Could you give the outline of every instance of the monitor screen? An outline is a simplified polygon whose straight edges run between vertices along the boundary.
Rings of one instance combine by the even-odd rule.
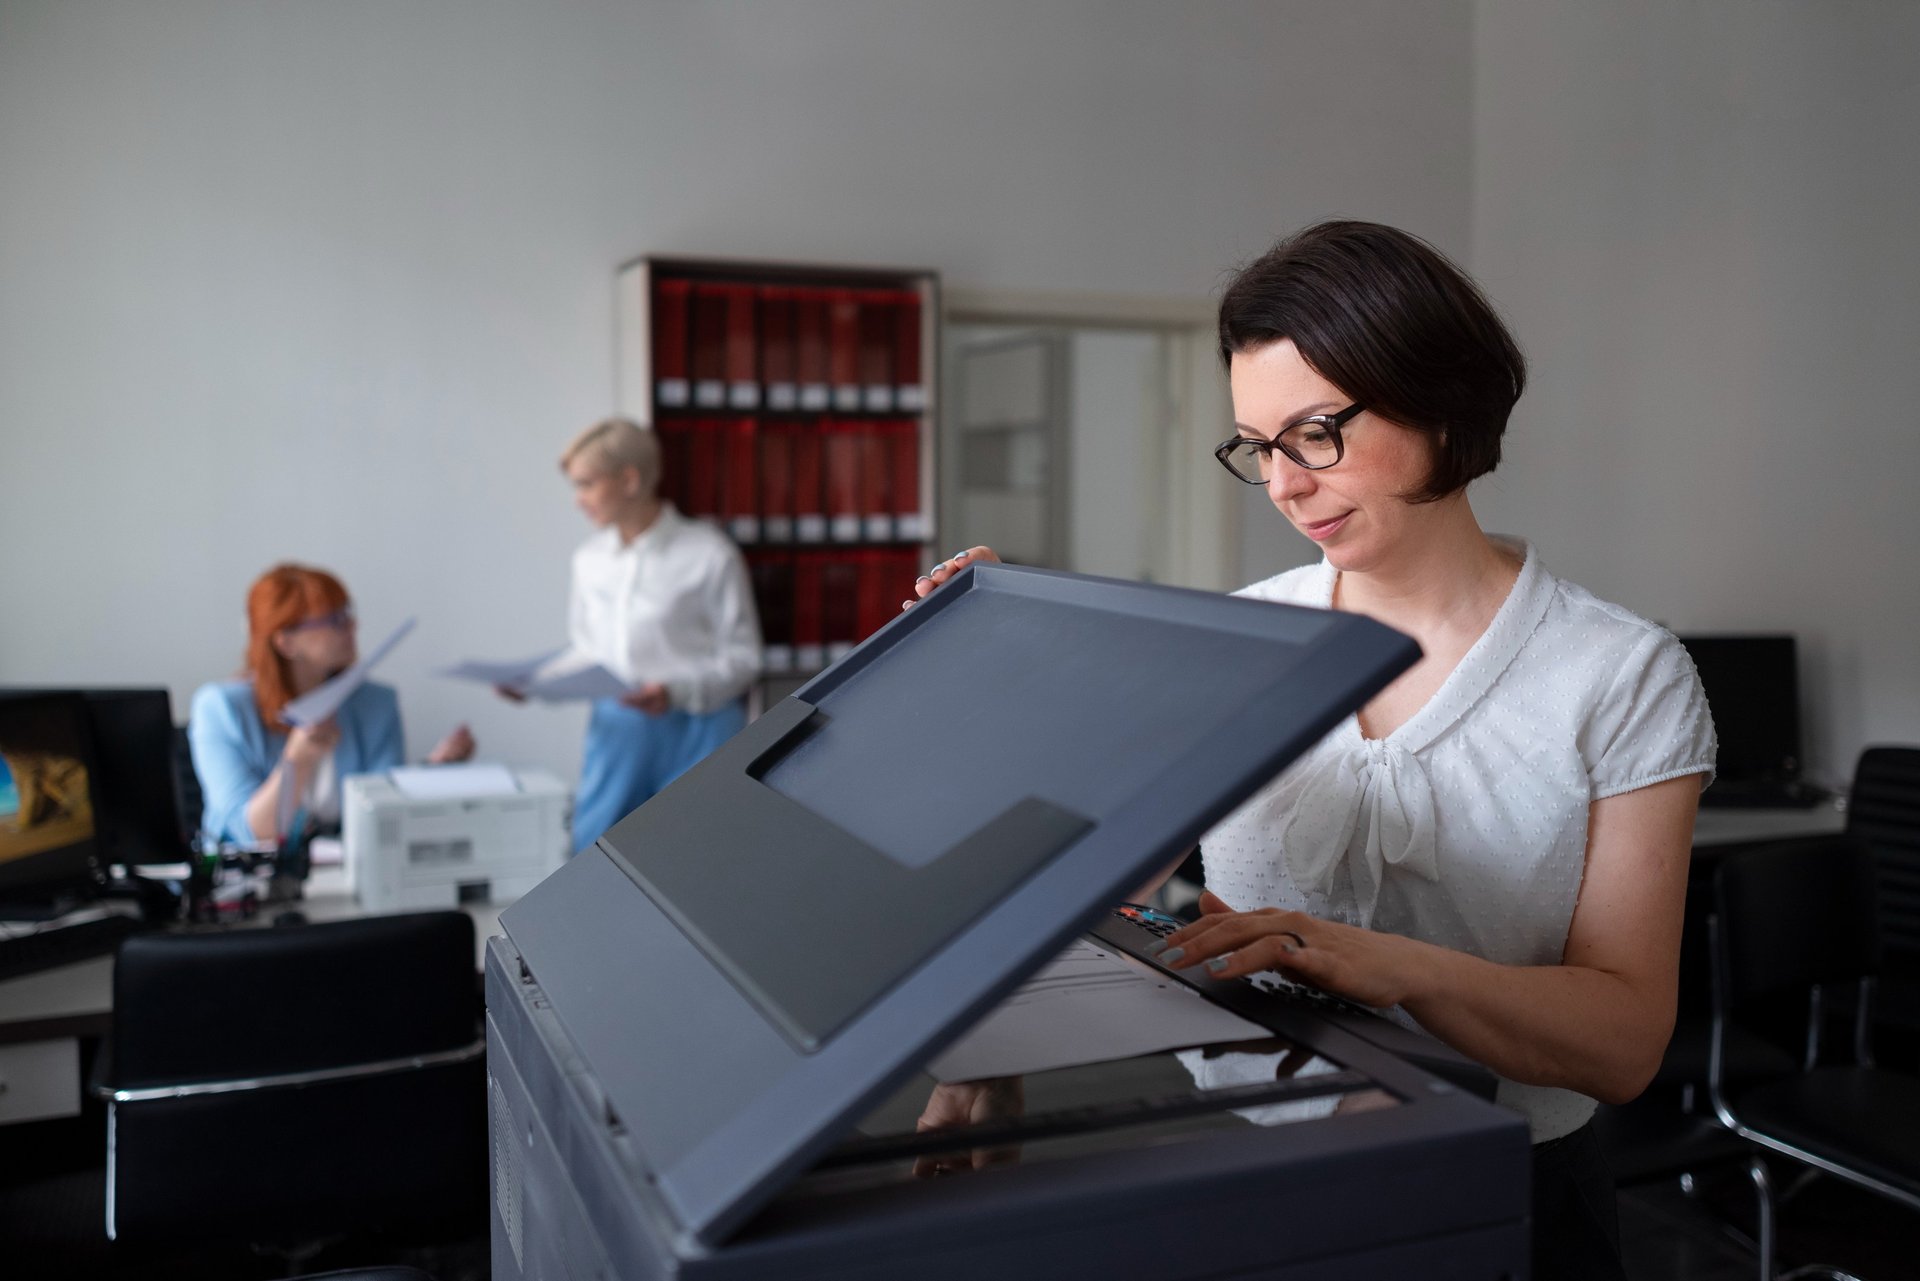
[[[1726,782],[1791,782],[1799,777],[1801,756],[1796,647],[1792,634],[1681,636],[1697,669],[1709,703],[1718,739],[1717,775]]]
[[[97,852],[93,759],[85,700],[75,692],[0,695],[0,894],[10,898],[53,899],[95,880]]]
[[[179,863],[189,858],[188,843],[182,826],[173,770],[174,730],[168,691],[164,688],[84,689],[97,767],[97,818],[101,862],[115,864]]]
[[[109,687],[76,689],[20,688],[0,690],[0,696],[77,694],[84,702],[94,769],[93,792],[98,862],[104,865],[176,864],[189,859],[191,837],[182,824],[183,807],[174,769],[174,735],[169,693],[165,688]]]

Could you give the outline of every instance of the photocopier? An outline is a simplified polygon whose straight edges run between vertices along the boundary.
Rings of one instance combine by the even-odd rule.
[[[486,956],[493,1274],[504,1281],[569,1278],[1361,1278],[1525,1278],[1530,1148],[1524,1120],[1492,1103],[1492,1077],[1437,1043],[1331,997],[1159,968],[1147,914],[1115,907],[1418,657],[1412,640],[1359,616],[1018,567],[975,565],[762,716],[504,912]],[[937,1089],[927,1066],[1076,939],[1243,1016],[1268,1035],[962,1085],[955,1124],[922,1132],[916,1123]]]

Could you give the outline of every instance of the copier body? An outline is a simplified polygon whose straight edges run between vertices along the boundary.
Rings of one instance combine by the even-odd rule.
[[[1469,1091],[1400,1061],[1309,1011],[1276,1004],[1267,1022],[1344,1066],[1364,1065],[1374,1079],[1406,1096],[1397,1108],[1263,1127],[1223,1128],[1177,1142],[1147,1125],[1131,1147],[1125,1127],[1106,1150],[934,1179],[899,1178],[821,1194],[796,1187],[715,1248],[678,1231],[635,1139],[567,1024],[572,999],[544,989],[508,938],[495,938],[486,954],[487,1028],[492,1152],[492,1275],[502,1281],[558,1281],[562,1278],[825,1281],[1112,1277],[1221,1278],[1271,1277],[1299,1281],[1490,1281],[1527,1276],[1529,1147],[1524,1122]],[[620,913],[629,885],[590,850],[568,868],[569,902],[583,930]],[[672,1039],[702,1035],[697,1021],[682,1028],[628,1028],[618,1035]]]
[[[1141,965],[1147,938],[1114,937],[1111,909],[1412,662],[1418,648],[1375,622],[1344,615],[1006,566],[973,567],[754,722],[505,911],[486,957],[495,1275],[503,1279],[992,1277],[1524,1278],[1530,1150],[1524,1121],[1432,1067],[1424,1041],[1369,1015],[1346,1021],[1303,1003],[1158,970],[1274,1033],[1271,1065],[1244,1041],[1219,1052],[1255,1064],[1253,1095],[1202,1084],[1166,1062],[1141,1063],[1137,1094],[1082,1097],[1051,1072],[1024,1078],[1024,1103],[991,1126],[931,1140],[988,1154],[956,1177],[913,1178],[914,1096],[929,1086],[919,1071],[1064,947],[1088,930]]]
[[[514,771],[517,793],[455,797],[415,798],[404,793],[385,772],[350,776],[343,781],[343,843],[349,883],[360,904],[371,912],[451,908],[468,898],[504,903],[520,897],[564,862],[569,850],[569,790],[549,772],[530,769]]]

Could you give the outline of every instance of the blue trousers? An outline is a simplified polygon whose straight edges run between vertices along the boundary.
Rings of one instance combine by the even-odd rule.
[[[606,831],[741,729],[745,723],[744,699],[711,713],[698,715],[676,710],[652,717],[607,698],[594,702],[587,733],[580,786],[573,813],[572,835],[575,854],[593,844]]]

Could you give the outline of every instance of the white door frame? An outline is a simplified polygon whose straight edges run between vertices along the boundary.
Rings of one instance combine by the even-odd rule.
[[[1225,591],[1239,585],[1238,557],[1240,508],[1207,458],[1215,444],[1234,433],[1225,377],[1218,366],[1215,303],[1205,298],[1088,294],[955,287],[950,284],[942,290],[944,324],[1046,324],[1090,328],[1158,329],[1168,334],[1174,366],[1169,372],[1170,415],[1175,429],[1168,436],[1166,456],[1156,462],[1166,482],[1164,494],[1168,528],[1165,545],[1164,582]]]

